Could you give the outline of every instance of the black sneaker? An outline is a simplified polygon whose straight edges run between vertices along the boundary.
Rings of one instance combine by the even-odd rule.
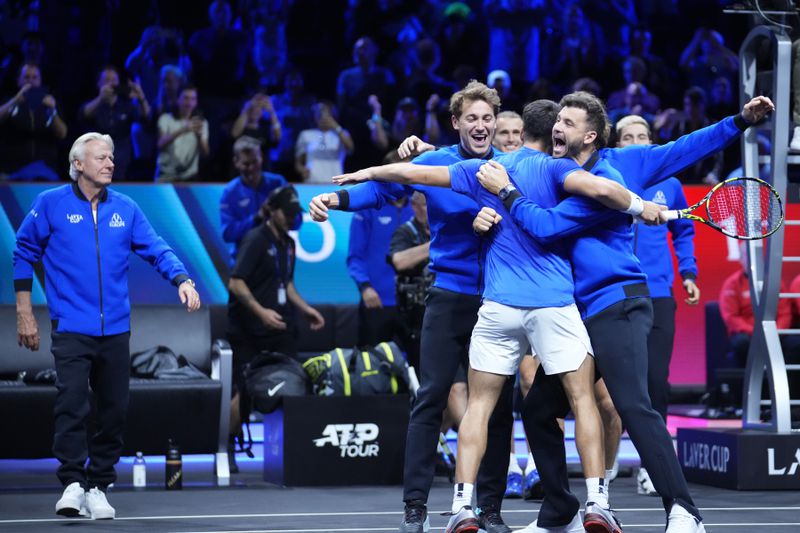
[[[512,529],[506,525],[502,518],[499,510],[495,509],[488,509],[484,510],[482,508],[479,512],[479,519],[480,527],[488,533],[511,533]]]
[[[410,501],[405,504],[404,518],[399,529],[399,533],[428,533],[430,526],[425,503],[418,501]]]

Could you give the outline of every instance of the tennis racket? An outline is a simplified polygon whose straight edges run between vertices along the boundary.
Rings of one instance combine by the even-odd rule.
[[[749,177],[734,177],[726,180],[714,186],[699,202],[685,209],[665,211],[662,216],[667,220],[683,218],[703,223],[729,237],[745,240],[754,240],[766,238],[776,232],[784,221],[784,215],[781,198],[773,187],[761,179]],[[705,203],[705,218],[691,213]]]

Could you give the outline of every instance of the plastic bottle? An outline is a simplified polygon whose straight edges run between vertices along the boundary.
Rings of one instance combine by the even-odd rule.
[[[166,458],[165,479],[165,486],[166,490],[182,490],[182,463],[181,454],[178,446],[169,438]]]
[[[146,486],[146,464],[142,452],[136,452],[136,456],[133,465],[133,485],[135,489],[143,490]]]

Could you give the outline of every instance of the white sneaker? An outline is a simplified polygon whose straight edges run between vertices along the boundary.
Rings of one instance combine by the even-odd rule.
[[[578,512],[573,518],[570,523],[564,526],[553,527],[551,528],[539,527],[536,520],[523,529],[516,530],[517,533],[584,533],[584,527],[580,512]]]
[[[79,482],[73,482],[65,488],[61,497],[57,502],[55,506],[55,510],[58,515],[71,517],[75,517],[81,515],[81,510],[85,504],[85,492]]]
[[[108,502],[104,492],[95,487],[89,490],[86,494],[86,509],[89,515],[93,519],[115,519],[115,510]]]
[[[673,504],[672,508],[669,514],[667,527],[665,533],[705,533],[705,529],[702,521],[700,521],[679,504]]]
[[[789,146],[790,151],[800,152],[800,126],[795,126],[793,136]]]
[[[640,468],[637,477],[637,493],[641,495],[654,496],[659,496],[645,468]]]

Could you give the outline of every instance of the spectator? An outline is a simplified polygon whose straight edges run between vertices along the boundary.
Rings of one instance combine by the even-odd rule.
[[[18,92],[0,107],[0,124],[3,132],[2,155],[0,159],[0,173],[16,174],[21,180],[26,173],[35,179],[57,180],[56,165],[58,142],[66,137],[67,127],[59,115],[55,99],[42,84],[41,72],[38,66],[26,64],[21,67],[17,81]]]
[[[492,145],[498,150],[505,152],[512,152],[517,150],[523,145],[523,119],[519,114],[513,111],[503,111],[497,115],[496,120],[495,136],[492,141]]]
[[[282,135],[281,125],[273,106],[272,100],[268,95],[258,92],[246,102],[231,129],[232,138],[237,139],[243,135],[256,139],[260,142],[264,160],[269,162],[268,155],[271,148],[279,143]]]
[[[680,66],[686,74],[689,83],[694,86],[699,86],[707,92],[711,91],[715,79],[720,76],[728,78],[731,83],[736,83],[739,64],[737,54],[726,47],[722,35],[717,31],[702,27],[697,29],[691,41],[681,54],[680,61]]]
[[[708,116],[714,122],[719,121],[728,116],[736,114],[738,109],[730,80],[724,76],[720,76],[715,79],[711,89],[708,107]]]
[[[515,78],[529,84],[539,78],[540,34],[547,2],[543,0],[484,0],[484,10],[489,29],[489,48],[488,69],[492,71],[499,70],[512,73]],[[500,94],[506,109],[521,109],[521,107],[506,105],[506,96]],[[491,83],[486,84],[493,87]]]
[[[581,91],[588,92],[598,97],[602,97],[602,89],[598,82],[592,78],[584,77],[585,78],[580,78],[573,83],[571,88],[571,92],[576,92]]]
[[[649,95],[645,86],[638,82],[631,82],[625,92],[625,98],[622,107],[608,107],[609,122],[613,124],[623,117],[630,115],[635,115],[643,117],[650,125],[655,119],[654,115],[647,112],[645,108]]]
[[[114,171],[113,142],[110,136],[92,132],[77,138],[69,153],[70,175],[74,183],[41,192],[19,228],[14,256],[14,283],[16,292],[18,342],[27,348],[38,351],[40,335],[31,304],[31,293],[34,265],[42,261],[45,272],[45,290],[52,320],[52,349],[58,381],[55,409],[53,453],[60,462],[57,476],[65,488],[55,507],[57,515],[74,516],[87,512],[94,519],[115,519],[115,509],[108,503],[105,492],[116,479],[115,466],[122,451],[129,392],[130,360],[129,350],[130,326],[128,287],[129,256],[132,250],[177,287],[180,300],[190,312],[200,308],[200,299],[186,270],[167,243],[156,234],[139,207],[128,197],[109,188]],[[96,401],[96,429],[91,435],[86,431],[90,413],[90,386]]]
[[[191,68],[191,63],[188,56],[183,48],[183,41],[176,32],[157,26],[149,26],[144,29],[138,45],[128,57],[125,64],[125,69],[130,75],[141,87],[148,102],[154,103],[158,101],[160,84],[163,76],[162,71],[165,65],[172,64],[176,65],[184,72],[189,72]]]
[[[371,165],[384,155],[370,143],[370,132],[367,124],[371,110],[368,103],[369,95],[375,95],[383,102],[392,102],[395,83],[394,77],[389,69],[376,65],[378,50],[373,41],[367,37],[361,37],[353,46],[353,59],[355,66],[344,70],[340,73],[337,82],[337,95],[342,124],[352,134],[355,147],[351,163],[356,168],[362,168]]]
[[[184,71],[179,67],[175,65],[165,65],[161,68],[160,75],[160,79],[156,102],[156,115],[160,117],[164,113],[169,112],[177,106],[181,88],[186,84],[186,77]]]
[[[347,268],[350,276],[356,284],[360,293],[359,318],[359,345],[373,346],[381,342],[392,340],[399,336],[401,327],[396,306],[394,271],[387,261],[389,245],[396,228],[413,215],[406,196],[395,201],[389,202],[380,208],[355,212],[351,221]]]
[[[254,69],[252,63],[251,45],[245,33],[231,27],[232,11],[228,2],[224,0],[215,0],[210,5],[208,11],[210,27],[194,32],[189,41],[189,51],[193,73],[192,78],[203,93],[204,99],[223,101],[227,103],[235,102],[254,81]]]
[[[493,70],[487,77],[487,86],[496,89],[503,103],[502,109],[516,112],[522,110],[522,101],[516,96],[512,90],[512,82],[511,78],[507,72],[502,70]]]
[[[749,268],[746,243],[740,241],[739,249],[741,269],[730,275],[724,282],[719,297],[720,311],[728,333],[730,348],[729,356],[734,364],[741,368],[746,368],[747,356],[754,326],[754,318],[750,295]],[[789,329],[792,320],[791,305],[789,299],[779,299],[776,320],[778,329]],[[781,282],[780,292],[785,292],[785,284]]]
[[[635,114],[640,115],[644,112],[650,114],[656,113],[660,108],[660,101],[658,97],[650,93],[645,85],[645,81],[647,77],[647,68],[644,61],[637,57],[628,57],[623,64],[623,76],[625,83],[625,87],[612,93],[608,98],[607,107],[609,110],[616,109],[622,109],[627,105],[626,101],[630,94],[632,84],[636,83],[644,91],[639,91],[641,95],[639,105],[641,107],[640,111],[631,111],[620,116],[631,114]]]
[[[132,159],[131,128],[134,122],[144,122],[150,118],[150,106],[140,85],[133,80],[121,85],[118,70],[112,66],[106,66],[100,71],[97,82],[98,94],[95,98],[83,104],[79,113],[85,128],[107,134],[116,139],[115,162],[115,174],[121,181],[127,177],[127,171]]]
[[[255,85],[257,74],[252,61],[252,42],[245,32],[232,28],[232,9],[226,0],[214,0],[208,8],[210,27],[199,30],[191,36],[188,47],[192,66],[192,80],[199,90],[209,126],[207,141],[210,145],[210,156],[206,164],[212,174],[223,175],[228,171],[230,159],[230,124],[238,114],[240,110],[242,96],[249,93]]]
[[[239,174],[225,186],[220,199],[220,211],[222,235],[224,241],[228,242],[231,254],[229,266],[233,267],[236,259],[239,243],[249,230],[260,225],[268,214],[267,198],[274,189],[286,185],[286,181],[282,176],[263,171],[263,159],[259,140],[242,135],[233,145],[233,163]]]
[[[173,112],[162,114],[158,120],[158,155],[155,181],[162,182],[185,181],[196,179],[199,171],[199,160],[201,155],[208,155],[209,151],[208,136],[209,129],[208,122],[197,113],[198,90],[193,86],[189,85],[182,88],[179,94],[178,103]]]
[[[454,79],[457,87],[463,87],[467,84],[469,79],[474,79],[476,72],[484,73],[488,54],[488,37],[483,20],[479,22],[469,6],[463,2],[457,1],[448,4],[444,10],[444,23],[435,38],[441,49],[442,61],[442,70],[445,77]],[[460,79],[456,74],[458,68],[468,66],[474,70]]]
[[[259,76],[258,85],[274,90],[278,87],[282,77],[286,72],[288,61],[288,48],[286,31],[288,18],[289,2],[281,1],[276,2],[253,2],[258,6],[255,16],[258,20],[255,26],[254,35],[253,60]]]
[[[299,177],[296,172],[294,162],[295,158],[294,153],[296,141],[301,131],[313,128],[314,122],[313,106],[314,98],[305,92],[303,76],[299,70],[290,70],[285,77],[285,91],[272,98],[274,110],[281,125],[282,131],[278,145],[272,149],[270,155],[271,169],[284,176],[291,181],[298,181]]]
[[[317,128],[302,131],[299,136],[295,148],[295,169],[304,182],[329,184],[332,176],[344,173],[344,157],[353,151],[354,142],[348,131],[338,124],[336,120],[337,113],[335,108],[331,102],[322,101],[314,105],[314,114]]]
[[[662,142],[670,141],[697,130],[710,125],[711,121],[706,114],[706,93],[700,87],[691,87],[684,93],[682,113],[668,110],[657,117],[654,126]],[[724,167],[724,152],[719,152],[714,155],[684,170],[677,176],[682,183],[704,183],[710,185],[719,183]]]
[[[438,120],[433,112],[426,114],[426,119],[423,131],[423,123],[420,117],[419,107],[416,101],[409,97],[405,97],[399,101],[391,125],[381,117],[382,106],[376,96],[371,95],[369,102],[373,110],[373,114],[369,121],[372,143],[384,152],[391,149],[392,152],[407,138],[413,135],[419,137],[432,144],[437,142],[440,133]],[[431,101],[427,104],[433,107],[438,100],[438,96],[432,94]]]
[[[239,434],[242,420],[250,413],[240,411],[240,395],[244,388],[242,369],[254,356],[263,351],[277,352],[293,357],[297,357],[297,311],[303,314],[309,322],[312,330],[319,330],[325,323],[323,316],[315,309],[306,303],[294,285],[294,276],[296,256],[295,243],[287,232],[298,229],[303,221],[301,208],[295,189],[290,186],[284,186],[272,191],[268,198],[265,222],[250,230],[242,241],[229,282],[230,296],[228,310],[228,329],[227,336],[232,348],[236,391],[231,403],[231,436]]]
[[[547,35],[544,45],[544,54],[545,60],[542,64],[542,75],[563,87],[567,87],[572,81],[581,77],[587,77],[599,78],[604,71],[606,49],[602,31],[599,26],[585,16],[584,12],[577,0],[573,0],[565,4],[562,13],[561,25]]]
[[[456,91],[455,85],[441,77],[436,72],[441,62],[441,53],[439,45],[432,38],[422,38],[415,43],[413,56],[412,71],[405,84],[404,93],[418,102],[426,101],[431,95],[438,95],[441,99],[442,95],[449,95]]]

